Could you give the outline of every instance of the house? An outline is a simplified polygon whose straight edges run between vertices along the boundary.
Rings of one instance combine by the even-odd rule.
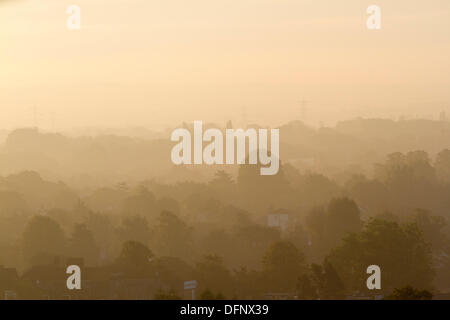
[[[290,215],[288,211],[284,210],[278,210],[275,212],[271,213],[267,215],[267,223],[268,227],[277,228],[283,233],[288,229],[289,223],[289,219]]]

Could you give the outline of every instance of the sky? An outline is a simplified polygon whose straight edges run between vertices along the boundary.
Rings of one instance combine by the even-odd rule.
[[[446,0],[342,0],[163,0],[0,0],[0,129],[34,125],[48,129],[61,130],[72,127],[99,126],[140,126],[159,127],[176,124],[184,120],[257,122],[274,126],[295,119],[301,119],[312,125],[332,125],[335,121],[353,117],[397,117],[401,115],[436,118],[441,110],[450,110],[450,1]],[[371,3],[381,7],[382,30],[368,30],[366,9]],[[68,30],[66,8],[74,3],[81,8],[81,30]]]

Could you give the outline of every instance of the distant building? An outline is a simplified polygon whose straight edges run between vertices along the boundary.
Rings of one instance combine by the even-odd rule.
[[[274,213],[268,214],[267,219],[267,225],[270,227],[275,228],[279,228],[282,233],[286,232],[287,229],[289,224],[289,213],[282,211],[278,212]]]

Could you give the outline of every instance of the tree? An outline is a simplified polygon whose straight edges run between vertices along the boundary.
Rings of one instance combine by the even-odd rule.
[[[222,259],[216,255],[205,255],[196,265],[196,277],[200,285],[200,289],[205,288],[212,288],[213,290],[223,292],[228,295],[232,294],[233,287],[232,278],[230,273],[224,264]]]
[[[424,240],[432,246],[433,252],[440,253],[447,243],[448,239],[443,231],[447,224],[445,218],[441,216],[435,216],[431,215],[429,211],[421,209],[416,209],[412,217],[412,222],[416,224],[423,233]]]
[[[312,281],[316,288],[318,295],[321,299],[339,299],[343,297],[345,287],[343,282],[337,272],[332,265],[326,259],[322,265],[314,264],[311,265],[312,275]]]
[[[313,283],[311,279],[307,274],[303,274],[298,278],[297,285],[297,294],[300,299],[311,300],[317,299],[317,289]]]
[[[435,171],[431,163],[428,153],[424,151],[419,150],[417,151],[411,151],[406,154],[406,164],[412,169],[413,177],[414,181],[422,181],[430,183],[435,181],[436,176]]]
[[[177,216],[168,211],[164,211],[160,214],[155,231],[155,238],[153,244],[156,249],[159,256],[166,256],[177,257],[185,259],[191,258],[191,228],[186,225],[186,223]]]
[[[230,202],[230,200],[234,199],[235,184],[230,174],[223,170],[220,170],[215,173],[214,177],[209,184],[213,193],[215,197],[225,202]]]
[[[85,222],[88,230],[92,231],[96,242],[99,248],[100,254],[100,262],[105,262],[113,257],[115,258],[119,253],[118,250],[120,250],[120,244],[117,243],[117,238],[114,232],[115,230],[112,224],[111,217],[110,215],[89,212],[86,214],[86,218]]]
[[[119,239],[122,243],[126,241],[130,241],[131,240],[147,244],[149,243],[151,237],[151,233],[148,224],[147,219],[141,216],[137,215],[131,215],[133,216],[125,217],[122,221],[122,226],[118,227],[116,231]]]
[[[72,231],[70,228],[81,220],[82,216],[78,215],[77,212],[67,210],[58,208],[51,208],[53,209],[46,210],[46,211],[45,215],[50,218],[57,222],[63,229],[64,232],[67,233]]]
[[[181,259],[173,257],[159,257],[154,260],[155,270],[158,274],[158,277],[162,283],[171,288],[174,288],[178,290],[182,290],[182,286],[184,281],[188,279],[195,279],[194,268]]]
[[[75,257],[83,257],[87,265],[94,265],[98,262],[99,254],[99,250],[96,243],[93,235],[91,231],[87,229],[86,225],[82,224],[76,224],[70,239],[69,240],[69,246],[71,255]]]
[[[169,211],[175,214],[179,214],[180,210],[180,208],[179,204],[175,199],[168,197],[161,197],[163,198],[157,200],[156,204],[157,206],[158,212],[160,212],[165,211],[163,210]]]
[[[373,180],[369,179],[360,173],[359,175],[353,175],[351,179],[345,184],[345,188],[349,193],[350,196],[359,204],[363,207],[370,211],[369,214],[373,214],[382,211],[386,211],[389,207],[393,200],[389,191],[385,184],[377,180]]]
[[[360,219],[360,211],[357,205],[353,200],[343,197],[345,198],[335,198],[331,200],[328,206],[327,218],[327,222],[326,232],[329,239],[329,243],[333,245],[340,242],[344,235],[350,232],[359,232],[361,229],[362,223]]]
[[[386,300],[431,300],[433,296],[432,293],[426,290],[419,290],[414,288],[410,286],[404,286],[406,287],[398,288],[394,289],[392,294],[386,297]]]
[[[400,152],[396,152],[388,155],[386,161],[382,164],[375,164],[375,175],[378,180],[386,184],[391,187],[400,188],[406,186],[411,182],[412,174],[412,169],[406,162],[406,156]]]
[[[229,262],[233,257],[236,253],[235,247],[233,244],[235,239],[230,235],[223,229],[214,229],[206,235],[202,240],[202,247],[203,251],[207,254],[216,254],[220,253],[223,258],[225,262]]]
[[[367,266],[376,265],[380,266],[382,274],[382,290],[386,292],[396,287],[401,287],[409,284],[419,287],[430,288],[433,276],[431,257],[431,250],[424,240],[421,232],[415,224],[400,225],[394,222],[375,219],[371,219],[360,233],[354,233],[345,237],[341,245],[335,248],[328,257],[328,261],[334,266],[350,290],[366,291]]]
[[[35,215],[37,216],[33,216],[25,228],[22,238],[22,247],[24,258],[30,264],[37,255],[57,256],[64,255],[66,252],[66,240],[63,231],[57,222],[50,218],[45,216]]]
[[[255,270],[249,270],[245,267],[241,267],[234,271],[233,276],[236,291],[241,299],[251,299],[252,297],[259,296],[264,292],[264,276],[259,272]]]
[[[306,253],[306,250],[308,250],[308,235],[305,230],[301,224],[297,223],[294,227],[293,230],[289,231],[287,235],[287,239],[293,243],[301,251]]]
[[[233,261],[236,266],[245,266],[254,269],[259,268],[261,264],[261,258],[269,246],[275,242],[279,241],[281,237],[279,230],[272,228],[259,225],[255,223],[247,222],[249,223],[244,223],[237,228],[233,235],[234,239],[234,252]]]
[[[0,214],[4,215],[9,214],[22,214],[28,212],[28,207],[25,201],[22,196],[18,193],[10,191],[0,191]]]
[[[305,219],[305,225],[311,242],[312,252],[314,256],[318,258],[318,260],[322,260],[324,255],[328,252],[327,240],[326,229],[326,225],[327,221],[326,212],[323,207],[316,207],[309,211]]]
[[[211,181],[210,184],[211,186],[222,190],[226,190],[231,187],[234,183],[234,182],[231,175],[225,171],[224,170],[220,170],[215,173],[214,177]]]
[[[438,179],[445,182],[450,182],[450,149],[446,149],[441,151],[441,152],[437,154],[434,166],[435,167]]]
[[[280,165],[278,173],[274,175],[260,175],[261,164],[249,164],[249,159],[247,155],[245,162],[246,163],[239,166],[236,186],[240,196],[242,204],[245,209],[250,208],[254,210],[267,210],[268,207],[280,207],[286,203],[290,199],[292,199],[288,196],[292,194],[290,186],[284,172],[283,166],[280,162]],[[273,161],[278,161],[278,159],[273,159]]]
[[[153,254],[148,247],[141,243],[134,241],[128,241],[123,244],[121,252],[118,259],[119,264],[132,269],[138,269],[142,270],[149,266],[153,258]]]
[[[144,216],[151,216],[155,212],[156,206],[156,200],[154,195],[145,187],[141,186],[132,195],[125,199],[123,207],[123,211],[129,214],[139,215]]]
[[[431,166],[429,157],[427,153],[423,151],[414,151],[404,154],[399,152],[388,155],[387,160],[382,164],[375,165],[375,178],[385,184],[390,194],[391,199],[395,199],[395,203],[409,206],[422,207],[426,208],[432,205],[436,202],[436,196],[435,187],[437,182],[435,169]]]
[[[339,187],[335,182],[331,180],[327,177],[321,174],[313,173],[309,172],[298,176],[292,183],[298,198],[302,198],[302,202],[305,202],[306,207],[310,209],[316,207],[321,204],[329,202],[332,198],[337,196],[340,192]]]
[[[313,251],[318,259],[323,259],[326,253],[338,243],[339,243],[346,234],[360,231],[362,224],[360,217],[360,211],[356,203],[350,199],[345,197],[343,198],[333,198],[329,203],[326,211],[320,207],[315,208],[306,216],[306,226],[311,236]]]
[[[304,256],[291,242],[283,241],[279,241],[270,246],[263,257],[262,264],[262,269],[271,290],[276,290],[280,292],[287,292],[295,290],[295,282],[304,269],[305,265],[304,264],[305,260]]]
[[[325,296],[335,298],[342,298],[344,293],[345,286],[342,280],[332,264],[327,261],[325,261],[323,269],[324,269],[326,287]]]

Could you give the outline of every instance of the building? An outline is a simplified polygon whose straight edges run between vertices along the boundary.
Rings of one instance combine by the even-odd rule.
[[[288,228],[289,224],[289,218],[290,216],[288,212],[284,210],[278,210],[277,212],[271,213],[267,215],[267,223],[268,227],[277,228],[279,228],[282,233],[286,232]]]

